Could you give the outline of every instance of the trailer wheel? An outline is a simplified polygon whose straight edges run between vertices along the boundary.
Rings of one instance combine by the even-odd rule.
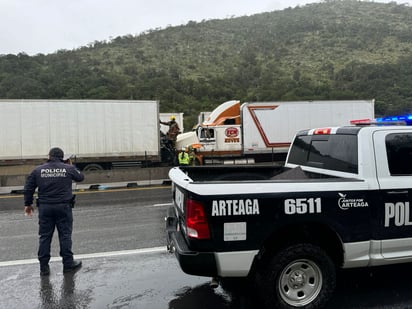
[[[83,171],[98,171],[103,170],[103,167],[101,165],[97,164],[90,164],[86,165],[83,169]]]
[[[298,244],[286,248],[276,253],[271,259],[267,268],[262,270],[258,277],[258,283],[262,292],[263,290],[263,297],[268,308],[320,308],[324,307],[331,297],[334,291],[336,284],[336,270],[333,262],[326,252],[319,247],[311,244]]]

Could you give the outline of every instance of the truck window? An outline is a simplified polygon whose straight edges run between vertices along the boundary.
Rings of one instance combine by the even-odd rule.
[[[201,129],[200,134],[200,138],[201,140],[208,139],[214,139],[214,129],[202,128]]]
[[[404,175],[412,175],[412,133],[392,133],[387,136],[385,140],[388,163],[389,168],[391,176]]]
[[[358,158],[357,135],[340,135],[324,135],[300,136],[295,139],[290,152],[288,162],[299,165],[315,167],[338,171],[350,173],[358,173]]]

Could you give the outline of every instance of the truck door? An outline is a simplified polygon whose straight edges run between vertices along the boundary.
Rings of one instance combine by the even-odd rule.
[[[215,131],[214,127],[205,127],[199,126],[197,130],[198,138],[203,147],[202,151],[211,151],[215,150],[216,146],[216,142]]]
[[[377,174],[382,196],[378,205],[379,227],[378,237],[381,241],[381,251],[384,259],[394,259],[399,258],[412,257],[412,160],[412,133],[404,130],[395,130],[392,127],[390,131],[376,131],[373,138],[375,150]]]

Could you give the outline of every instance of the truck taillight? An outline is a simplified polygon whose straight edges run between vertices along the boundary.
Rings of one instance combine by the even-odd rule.
[[[206,215],[203,204],[195,200],[187,199],[186,202],[186,219],[187,235],[192,238],[201,239],[210,239],[210,233]]]

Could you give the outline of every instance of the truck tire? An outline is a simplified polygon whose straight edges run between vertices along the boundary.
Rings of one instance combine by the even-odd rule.
[[[90,164],[86,165],[83,169],[83,171],[99,171],[104,169],[101,165],[97,164]]]
[[[334,291],[336,284],[336,269],[332,260],[325,251],[316,245],[308,244],[297,244],[286,248],[276,253],[270,260],[269,265],[258,274],[258,282],[265,303],[268,308],[303,308],[307,309],[324,307],[331,297]]]

